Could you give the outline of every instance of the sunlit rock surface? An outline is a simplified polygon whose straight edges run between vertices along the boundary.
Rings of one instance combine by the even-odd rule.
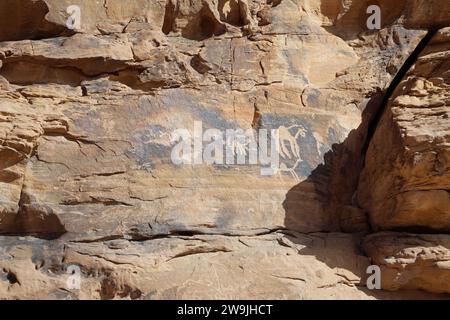
[[[386,89],[429,30],[449,26],[449,6],[439,1],[379,1],[383,16],[382,30],[366,30],[366,1],[256,0],[107,0],[103,1],[79,0],[4,1],[0,6],[0,271],[0,298],[165,299],[225,298],[253,299],[376,298],[385,299],[447,297],[412,291],[395,293],[366,289],[366,270],[374,256],[360,247],[366,233],[404,226],[422,226],[448,233],[448,105],[448,29],[441,29],[418,60],[412,72],[418,79],[405,78],[407,88],[398,87],[365,154],[364,146],[376,113],[382,106]],[[173,131],[184,128],[193,134],[198,122],[206,129],[279,130],[280,166],[275,175],[261,175],[261,164],[207,164],[175,165],[171,159]],[[412,128],[406,143],[419,144],[422,160],[399,169],[387,161],[387,157],[405,158],[405,151],[391,144],[373,154],[380,136],[383,144],[394,134],[388,113],[398,114],[398,123]],[[399,189],[397,182],[381,182],[405,174],[414,188],[401,196],[403,208],[391,204]],[[79,5],[81,16],[80,30],[70,30],[66,25],[69,5]],[[69,266],[80,266],[81,284],[79,289],[66,288]],[[434,292],[450,292],[445,287],[393,284],[390,288],[423,289]],[[412,195],[421,204],[410,210]],[[417,189],[435,190],[430,198]]]

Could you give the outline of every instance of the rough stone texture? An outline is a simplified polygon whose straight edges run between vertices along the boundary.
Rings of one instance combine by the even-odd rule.
[[[424,49],[415,64],[400,83],[390,100],[371,141],[366,156],[366,166],[362,172],[358,192],[358,202],[368,212],[373,230],[408,230],[418,232],[448,233],[450,229],[450,103],[449,95],[450,81],[450,28],[439,29]],[[365,239],[364,248],[375,264],[382,265],[382,287],[389,290],[405,289],[421,289],[433,292],[449,292],[449,262],[450,244],[448,235],[377,233]]]
[[[417,228],[434,231],[450,232],[450,128],[449,124],[450,108],[450,27],[438,31],[393,94],[371,142],[366,157],[366,166],[362,173],[358,194],[358,199],[362,207],[368,211],[374,230],[389,230],[395,228]]]
[[[286,298],[290,299],[337,298],[449,298],[417,292],[370,291],[365,288],[365,271],[370,259],[360,251],[361,234],[345,234],[341,232],[371,232],[365,210],[371,210],[357,190],[366,136],[388,85],[429,29],[449,25],[449,7],[438,1],[378,1],[387,16],[380,31],[366,31],[365,24],[367,1],[255,0],[38,0],[20,0],[0,4],[0,234],[0,298],[129,298],[133,299],[190,298]],[[180,127],[193,131],[194,121],[202,121],[204,129],[280,129],[281,169],[275,176],[261,176],[259,165],[174,165],[171,161],[171,133]],[[442,82],[429,80],[444,95],[449,63],[444,49],[448,31],[442,30],[415,67],[423,72],[441,72]],[[81,9],[81,30],[67,30],[66,7],[77,3]],[[81,290],[67,290],[67,270],[72,264],[82,267]],[[438,135],[448,131],[448,119],[434,113],[435,105],[429,105],[430,117],[441,117],[442,130],[426,129]],[[431,102],[434,93],[421,91],[417,98]],[[426,69],[435,61],[443,61],[440,71]],[[426,170],[422,184],[437,180]],[[382,190],[393,195],[396,189],[390,185]],[[395,285],[399,288],[428,289],[424,287]],[[365,171],[374,170],[372,163],[366,163]],[[444,288],[432,288],[437,292],[449,292]],[[393,170],[383,166],[386,176]],[[359,192],[364,189],[364,172]],[[370,162],[372,146],[366,158]]]
[[[407,291],[396,293],[368,290],[361,282],[369,262],[368,258],[362,255],[357,248],[358,237],[344,234],[318,234],[304,235],[291,232],[287,234],[276,232],[267,235],[234,237],[205,235],[185,236],[175,236],[139,242],[131,242],[124,240],[111,240],[102,242],[84,243],[39,240],[35,238],[1,238],[2,249],[0,264],[0,292],[9,298],[84,299],[246,299],[250,297],[257,299],[421,299],[440,299],[446,296]],[[69,277],[65,269],[72,264],[82,266],[81,290],[66,290]]]
[[[372,259],[372,263],[379,265],[382,270],[382,285],[383,289],[391,290],[406,289],[417,289],[426,290],[432,292],[450,292],[450,284],[448,280],[450,275],[450,235],[442,235],[407,234],[387,232],[373,234],[367,237],[364,241],[363,247]]]

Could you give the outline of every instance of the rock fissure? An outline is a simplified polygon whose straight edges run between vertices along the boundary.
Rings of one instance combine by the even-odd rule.
[[[449,298],[450,201],[449,196],[449,93],[450,8],[440,0],[377,1],[383,16],[380,30],[366,30],[368,0],[348,0],[343,7],[339,0],[189,0],[80,1],[81,23],[77,32],[67,30],[67,0],[3,0],[0,9],[0,299],[329,299],[362,299]],[[174,164],[173,155],[179,145],[172,139],[175,132],[198,136],[213,128],[216,133],[234,129],[279,131],[279,170],[267,176],[268,163],[223,165],[204,162]],[[380,265],[383,290],[369,290],[364,286],[369,264]],[[66,279],[79,266],[81,290],[69,289]],[[236,159],[248,152],[250,147],[232,142]],[[221,153],[204,142],[202,150],[226,159]],[[259,150],[265,140],[258,137]]]

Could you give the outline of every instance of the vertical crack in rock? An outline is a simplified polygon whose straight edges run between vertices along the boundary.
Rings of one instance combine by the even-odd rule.
[[[340,15],[340,0],[322,1],[242,0],[116,0],[82,1],[82,32],[64,36],[68,2],[57,0],[3,0],[14,7],[14,19],[0,20],[0,75],[0,299],[54,298],[105,299],[158,299],[227,298],[246,299],[403,298],[406,293],[364,289],[367,268],[372,261],[383,266],[389,289],[417,288],[417,275],[428,284],[420,289],[437,292],[450,292],[448,277],[449,236],[376,234],[363,238],[371,231],[358,190],[364,160],[382,176],[391,169],[369,155],[378,136],[392,131],[382,128],[387,111],[406,111],[403,118],[425,120],[408,127],[421,129],[419,137],[427,136],[414,146],[429,150],[426,160],[404,157],[414,170],[418,167],[425,173],[419,183],[419,200],[429,196],[424,190],[438,179],[436,196],[444,197],[448,155],[438,151],[448,135],[448,57],[445,45],[450,33],[439,30],[443,46],[433,44],[417,59],[431,32],[418,45],[433,21],[446,19],[437,0],[411,2],[414,13],[386,0],[379,4],[390,15],[381,29],[365,32],[366,0],[347,0]],[[238,156],[248,154],[250,147],[223,139],[214,152],[224,163],[173,164],[174,132],[181,129],[196,136],[213,128],[222,133],[235,129],[279,130],[283,146],[277,173],[265,177],[260,169],[273,163],[238,163]],[[401,78],[416,59],[417,79],[407,76],[406,95],[390,108]],[[81,290],[66,287],[69,266],[80,266]],[[219,153],[232,142],[236,161],[226,165],[226,154]],[[443,204],[427,216],[436,223],[446,208]],[[400,191],[409,191],[387,186],[387,202]],[[408,221],[415,223],[428,214],[420,211]],[[389,154],[402,154],[402,149],[389,148]],[[427,297],[425,292],[412,292],[416,297]],[[399,267],[407,259],[408,267],[400,271]],[[368,198],[375,187],[369,183]],[[337,31],[349,31],[348,38]]]
[[[448,134],[449,130],[448,123],[448,53],[449,44],[448,35],[449,27],[436,31],[431,31],[418,47],[408,62],[397,76],[384,100],[383,109],[378,114],[372,126],[365,150],[364,167],[360,175],[358,190],[358,202],[369,214],[371,223],[375,231],[389,230],[415,232],[448,232],[450,228],[448,221],[450,214],[450,201],[448,185]]]
[[[49,240],[56,239],[63,235],[66,231],[65,228],[57,214],[54,213],[52,208],[46,205],[40,204],[26,191],[26,179],[24,178],[22,189],[19,201],[19,208],[11,227],[7,234],[24,236],[29,235],[35,236],[35,237]]]
[[[385,93],[380,107],[376,112],[371,121],[368,128],[367,138],[364,144],[362,151],[362,156],[363,168],[365,165],[365,158],[371,141],[377,129],[381,119],[387,107],[389,101],[396,89],[407,73],[411,68],[417,60],[420,54],[431,40],[438,30],[439,29],[431,29],[427,33],[419,43],[403,64],[395,76]]]
[[[350,133],[346,141],[342,144],[334,146],[334,150],[329,157],[325,157],[328,164],[332,168],[331,182],[328,188],[329,200],[329,214],[333,217],[338,217],[340,228],[343,232],[371,231],[368,214],[357,200],[357,191],[359,187],[359,181],[361,173],[366,165],[366,155],[370,144],[382,117],[385,112],[391,97],[404,77],[417,60],[418,57],[438,30],[432,29],[426,33],[399,69],[395,76],[388,87],[383,94],[375,94],[367,104],[362,117],[363,119],[359,128],[355,131]],[[355,142],[360,139],[362,142]]]
[[[162,29],[163,33],[167,35],[172,31],[173,31],[175,22],[175,6],[172,1],[168,0],[166,3],[165,11],[164,16],[164,20]]]

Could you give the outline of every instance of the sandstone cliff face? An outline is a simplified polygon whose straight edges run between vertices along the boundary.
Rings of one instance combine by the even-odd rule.
[[[449,292],[445,263],[450,249],[444,236],[377,234],[362,238],[373,231],[409,228],[415,232],[449,232],[449,45],[450,5],[437,1],[379,1],[383,16],[381,30],[369,31],[365,25],[370,1],[254,0],[74,0],[4,1],[0,6],[0,274],[0,298],[91,298],[96,299],[231,298],[409,298],[441,297],[413,291],[396,292],[372,291],[365,288],[366,269],[372,262],[381,265],[383,289],[423,289],[433,292]],[[180,128],[194,132],[194,124],[201,121],[203,129],[280,129],[280,170],[273,176],[263,176],[259,165],[173,165],[171,133]],[[414,275],[422,271],[415,248],[427,247],[426,241],[438,246],[443,254],[425,254],[427,263],[421,278]],[[80,7],[81,23],[78,30],[67,29],[67,7],[74,4]],[[80,289],[67,289],[70,266],[81,267]],[[419,46],[426,46],[406,76],[401,68]],[[383,100],[395,76],[403,78],[387,104]],[[428,279],[437,269],[443,281]],[[426,32],[439,29],[430,42]],[[403,250],[411,256],[405,263],[401,259]],[[417,240],[412,244],[402,240],[410,237]]]
[[[411,289],[420,289],[438,293],[449,292],[449,284],[448,280],[450,268],[449,267],[449,235],[414,234],[381,232],[370,235],[364,240],[363,247],[375,264],[379,265],[383,273],[382,284],[383,288],[388,290]]]
[[[359,196],[360,203],[369,211],[373,227],[377,229],[410,228],[416,227],[433,231],[450,232],[450,195],[448,191],[450,178],[450,172],[449,81],[449,64],[448,57],[450,45],[450,29],[446,28],[438,31],[424,50],[411,70],[407,73],[390,100],[372,140],[367,153],[366,166],[362,173]]]
[[[365,167],[361,174],[358,190],[358,202],[368,211],[373,230],[388,230],[409,231],[425,233],[448,233],[450,229],[449,221],[450,215],[450,141],[449,70],[450,28],[443,28],[435,34],[424,49],[414,65],[399,84],[388,103],[367,150]],[[448,292],[448,244],[447,235],[409,235],[380,233],[368,237],[365,244],[367,253],[377,262],[381,263],[385,269],[383,286],[389,289],[406,288],[423,289],[436,292]]]

